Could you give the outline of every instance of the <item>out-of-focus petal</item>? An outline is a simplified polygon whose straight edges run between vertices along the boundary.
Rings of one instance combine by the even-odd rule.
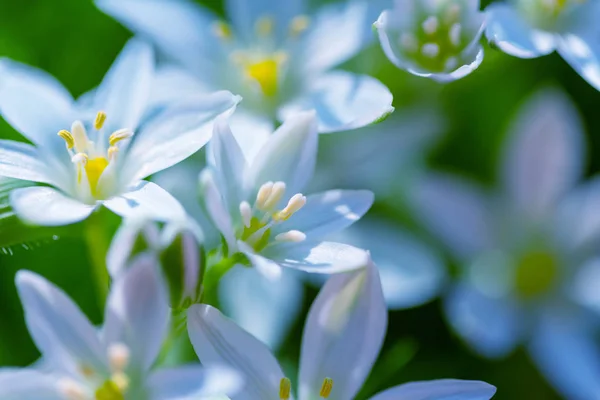
[[[485,296],[475,289],[465,284],[460,284],[447,295],[445,307],[448,320],[454,329],[478,352],[484,356],[492,358],[496,358],[505,356],[512,351],[521,338],[521,322],[519,312],[511,301],[507,299],[497,299]]]
[[[355,129],[368,125],[384,118],[395,110],[392,106],[393,97],[388,88],[376,79],[365,75],[359,75],[343,71],[333,71],[313,80],[303,95],[282,107],[279,113],[279,119],[286,120],[301,111],[315,109],[317,116],[319,133],[328,133]]]
[[[597,37],[600,32],[596,30],[591,32],[587,37],[569,33],[560,36],[557,40],[557,51],[573,68],[577,72],[591,85],[598,90],[600,90],[600,44],[597,43]]]
[[[170,64],[165,65],[159,65],[155,71],[153,83],[149,100],[149,108],[153,111],[178,102],[187,97],[203,93],[208,94],[212,92],[212,82],[203,81],[201,77],[196,75],[180,66]]]
[[[303,112],[294,115],[285,121],[280,128],[276,130],[256,156],[248,173],[248,181],[251,187],[257,189],[263,184],[269,181],[283,181],[286,185],[286,191],[290,196],[301,191],[312,177],[315,168],[317,151],[318,137],[316,126],[316,118],[314,112]]]
[[[493,230],[489,207],[489,202],[482,191],[462,180],[443,175],[428,175],[415,182],[411,196],[411,203],[417,214],[431,232],[444,242],[458,258],[468,259],[491,245],[492,241]]]
[[[48,166],[40,159],[40,155],[36,148],[28,144],[9,140],[0,140],[0,176],[43,183],[54,184],[54,180],[48,175]]]
[[[333,380],[334,388],[329,399],[334,400],[344,400],[354,398],[370,372],[382,346],[387,326],[387,310],[377,269],[371,262],[365,269],[348,274],[336,275],[328,280],[311,306],[304,329],[300,364],[299,383],[299,399],[311,399],[319,390],[326,376]]]
[[[169,312],[167,295],[160,276],[156,259],[150,255],[142,255],[134,260],[132,264],[121,276],[113,282],[106,306],[104,327],[102,333],[102,340],[105,346],[116,344],[124,344],[131,351],[131,368],[135,368],[137,373],[149,370],[157,357],[168,330]]]
[[[301,311],[304,292],[302,281],[288,271],[284,271],[277,282],[270,281],[256,271],[250,268],[239,266],[232,270],[221,280],[219,294],[220,303],[224,312],[228,315],[243,328],[274,350],[279,348]]]
[[[597,399],[600,392],[600,382],[597,378],[600,374],[600,350],[589,322],[589,317],[575,313],[559,315],[555,314],[543,315],[540,323],[533,335],[529,348],[530,354],[540,370],[552,385],[566,398],[574,400],[580,400]]]
[[[280,380],[285,376],[277,361],[266,346],[250,334],[225,317],[216,309],[207,305],[194,305],[188,309],[188,331],[192,344],[201,363],[208,367],[223,365],[238,370],[243,376],[245,380],[245,386],[242,392],[233,398],[237,400],[278,400]]]
[[[570,293],[571,298],[581,305],[600,314],[600,292],[598,288],[600,284],[600,258],[596,257],[585,262],[575,273],[570,288]]]
[[[221,234],[227,244],[230,252],[236,252],[237,245],[233,228],[233,223],[232,218],[225,206],[222,196],[216,184],[211,171],[205,168],[200,175],[200,192],[202,195],[204,208],[210,220]]]
[[[510,135],[504,154],[503,168],[502,172],[507,191],[517,211],[527,218],[543,217],[557,205],[557,201],[571,189],[582,173],[584,154],[583,127],[575,107],[566,95],[558,91],[548,89],[539,92],[526,102],[509,131]]]
[[[142,181],[128,192],[118,197],[112,198],[103,202],[104,206],[108,208],[115,213],[123,217],[134,217],[138,215],[145,215],[159,221],[179,220],[185,217],[185,211],[178,201],[162,188],[151,182]]]
[[[251,164],[252,162],[275,130],[274,121],[265,116],[250,111],[239,106],[229,119],[229,123],[233,133],[247,161]]]
[[[412,382],[394,387],[374,396],[371,400],[472,400],[489,400],[496,392],[496,388],[489,384],[479,381],[472,381],[449,379],[417,382]]]
[[[485,10],[487,18],[486,36],[491,43],[499,48],[506,53],[521,58],[533,58],[549,54],[555,50],[556,42],[556,36],[553,34],[534,29],[518,13],[514,6],[498,2],[490,5]]]
[[[268,258],[261,255],[255,253],[254,249],[253,249],[245,243],[241,241],[238,241],[238,246],[240,251],[247,257],[254,268],[265,278],[274,284],[281,278],[282,273],[282,269],[280,265],[276,262]]]
[[[59,392],[56,377],[50,375],[46,375],[36,370],[27,368],[28,369],[18,369],[4,370],[0,369],[0,398],[4,400],[63,400],[63,395]]]
[[[57,226],[66,225],[81,221],[87,218],[94,210],[97,206],[85,204],[79,201],[66,196],[55,189],[48,187],[27,187],[12,191],[10,195],[10,203],[18,217],[28,224],[46,226]]]

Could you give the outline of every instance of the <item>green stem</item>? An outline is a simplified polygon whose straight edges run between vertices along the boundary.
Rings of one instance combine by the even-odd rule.
[[[87,246],[89,256],[92,266],[92,271],[96,286],[97,297],[100,310],[104,309],[105,303],[109,290],[110,280],[106,265],[106,255],[110,245],[101,216],[96,212],[91,215],[86,222],[86,226],[84,230],[84,234]]]

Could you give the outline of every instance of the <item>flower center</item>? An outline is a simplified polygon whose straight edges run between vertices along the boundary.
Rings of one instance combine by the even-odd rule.
[[[306,197],[299,193],[293,195],[283,209],[277,210],[277,207],[285,194],[286,186],[284,182],[267,182],[261,186],[257,194],[254,206],[252,206],[246,201],[241,202],[239,208],[243,225],[238,232],[238,238],[242,240],[252,247],[255,251],[260,252],[270,243],[271,232],[271,228],[277,224],[287,220],[298,211],[306,204]],[[306,237],[302,232],[295,230],[290,231],[278,234],[275,238],[275,242],[302,242]]]
[[[550,253],[542,251],[533,251],[523,254],[517,264],[515,279],[515,286],[517,294],[525,299],[532,299],[545,293],[552,288],[556,280],[558,272],[558,264],[554,255]]]
[[[517,0],[517,8],[526,19],[532,24],[542,29],[551,30],[555,25],[557,19],[568,10],[575,8],[584,3],[588,0]]]
[[[76,188],[77,194],[83,201],[92,202],[97,199],[102,199],[110,196],[110,188],[114,175],[114,169],[109,167],[115,162],[119,149],[117,145],[120,141],[131,138],[134,133],[128,129],[121,129],[114,132],[109,136],[107,148],[104,138],[104,133],[102,129],[106,120],[106,114],[101,111],[97,113],[93,128],[96,132],[96,141],[92,141],[88,136],[86,129],[81,121],[76,121],[72,124],[71,131],[62,130],[57,133],[65,142],[67,150],[76,169]]]
[[[286,376],[280,380],[280,385],[279,396],[280,400],[289,400],[291,396],[291,382]],[[325,378],[318,396],[322,399],[328,399],[333,389],[333,380],[330,378]]]

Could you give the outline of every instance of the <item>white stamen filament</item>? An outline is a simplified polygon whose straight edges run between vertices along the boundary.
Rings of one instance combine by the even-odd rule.
[[[87,152],[88,148],[89,142],[85,128],[80,121],[75,121],[72,125],[71,133],[74,140],[74,144],[75,150],[79,153],[83,153]]]
[[[454,23],[450,29],[449,34],[450,42],[457,48],[460,44],[461,39],[462,27],[460,23]]]
[[[113,161],[116,157],[119,151],[119,148],[115,146],[112,146],[108,148],[107,153],[109,161]]]
[[[440,51],[439,46],[438,44],[434,43],[427,43],[422,46],[421,51],[423,55],[430,58],[434,58],[438,56]]]
[[[276,241],[283,242],[292,242],[296,243],[304,241],[306,238],[306,234],[300,231],[296,230],[290,230],[290,231],[278,234],[275,238]]]
[[[279,181],[274,183],[272,190],[268,198],[264,204],[264,210],[272,210],[280,201],[284,194],[286,189],[286,183]]]
[[[247,201],[242,201],[239,206],[240,215],[241,215],[244,226],[248,228],[251,226],[252,213],[252,209],[250,205]]]
[[[58,391],[68,400],[88,400],[88,397],[84,388],[77,382],[69,378],[61,379],[57,382],[58,387]]]
[[[76,164],[83,163],[87,162],[88,158],[87,154],[83,153],[76,153],[71,159],[72,163]]]
[[[265,210],[265,204],[271,194],[273,187],[274,183],[269,181],[261,186],[258,192],[256,202],[256,207],[260,210]]]
[[[130,359],[130,352],[129,348],[125,345],[121,343],[112,343],[108,348],[108,360],[112,371],[117,372],[122,372],[126,368],[129,363]]]
[[[432,35],[436,33],[439,27],[439,22],[437,17],[435,16],[430,16],[422,23],[422,27],[425,33],[429,35]]]

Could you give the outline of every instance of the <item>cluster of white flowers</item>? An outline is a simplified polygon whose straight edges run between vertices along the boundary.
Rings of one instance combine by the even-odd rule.
[[[294,386],[268,347],[280,344],[253,316],[248,307],[279,320],[294,319],[286,300],[309,274],[328,277],[310,309],[304,328],[296,399],[354,400],[378,357],[387,331],[387,308],[411,307],[432,297],[443,279],[435,254],[424,256],[418,244],[375,223],[369,244],[408,248],[401,256],[424,267],[410,278],[382,280],[369,250],[344,243],[366,243],[342,232],[364,216],[375,200],[371,191],[331,189],[314,194],[306,193],[316,168],[319,134],[352,130],[380,122],[393,112],[391,92],[377,79],[336,69],[370,43],[372,21],[385,54],[398,68],[443,82],[464,78],[483,62],[482,34],[504,52],[527,59],[558,51],[588,82],[600,89],[597,30],[600,9],[596,0],[519,0],[495,3],[482,12],[478,0],[397,0],[389,11],[377,0],[349,0],[313,10],[302,0],[226,0],[227,22],[187,0],[96,0],[97,6],[135,32],[98,87],[77,99],[47,73],[8,59],[0,59],[0,115],[32,144],[0,139],[0,176],[31,182],[10,192],[11,211],[24,223],[36,226],[61,226],[80,223],[87,229],[103,207],[124,218],[97,276],[106,293],[104,326],[95,328],[60,288],[33,272],[21,270],[15,278],[30,333],[43,358],[33,367],[0,371],[0,400],[90,400],[219,399],[284,400],[293,398]],[[481,198],[456,189],[443,177],[427,176],[411,194],[426,225],[456,249],[458,259],[469,259],[471,294],[458,290],[447,308],[455,324],[482,354],[494,356],[515,346],[517,334],[495,339],[517,325],[510,317],[482,328],[468,314],[487,314],[486,301],[502,302],[502,308],[548,292],[556,282],[537,275],[540,265],[558,264],[555,250],[532,243],[511,266],[514,271],[511,283],[491,282],[480,266],[485,255],[487,266],[502,263],[516,244],[504,236],[490,245],[486,209]],[[394,386],[374,396],[372,400],[489,400],[496,389],[485,382],[445,379]],[[522,214],[548,213],[551,205],[535,199],[539,183],[519,176],[521,170],[509,173],[509,208],[514,209],[515,236],[524,232]],[[163,367],[183,329],[201,363]],[[207,160],[189,177],[180,163],[202,150]],[[360,170],[355,158],[344,164],[344,148],[333,162],[343,164],[344,179]],[[506,169],[522,161],[528,171],[546,167],[529,165],[528,154],[515,149]],[[481,310],[467,310],[470,296],[477,296]],[[531,149],[537,142],[527,136],[518,142]],[[569,156],[559,168],[577,170]],[[549,232],[536,218],[531,229]],[[226,318],[214,305],[220,304],[233,319]],[[163,170],[154,182],[143,180]],[[501,309],[492,315],[509,315]]]

